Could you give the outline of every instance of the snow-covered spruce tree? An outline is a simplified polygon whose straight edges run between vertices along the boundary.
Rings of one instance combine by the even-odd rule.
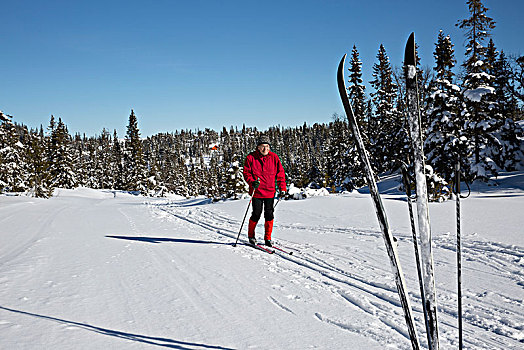
[[[366,124],[367,108],[365,89],[365,85],[363,84],[362,73],[362,63],[359,57],[358,51],[355,45],[354,45],[352,50],[351,59],[349,70],[348,91],[348,95],[360,130],[365,144],[367,144],[368,140],[366,132],[367,128]]]
[[[74,168],[73,155],[71,139],[66,126],[60,118],[55,128],[54,123],[54,118],[52,115],[51,118],[49,129],[51,133],[48,141],[49,143],[47,148],[49,163],[49,169],[52,179],[52,187],[62,187],[60,188],[72,189],[77,186],[76,174]]]
[[[372,165],[377,171],[377,173],[392,170],[405,152],[403,145],[406,137],[402,137],[403,131],[403,122],[398,109],[397,100],[397,85],[393,81],[392,68],[384,47],[381,43],[377,57],[378,62],[373,65],[373,79],[370,83],[375,90],[371,95],[374,107],[374,113],[372,118],[368,121],[370,133],[370,153]]]
[[[72,148],[74,155],[75,172],[76,174],[77,186],[87,186],[88,178],[89,155],[87,151],[85,151],[85,143],[86,145],[85,134],[83,139],[79,133],[76,133],[73,140]]]
[[[208,169],[205,163],[204,156],[202,152],[202,150],[198,158],[198,164],[196,176],[197,176],[196,179],[199,187],[198,191],[199,195],[200,195],[208,196],[208,188],[207,183]]]
[[[521,112],[516,98],[512,92],[514,90],[511,85],[511,69],[503,51],[499,55],[495,48],[493,41],[490,39],[487,52],[487,59],[489,66],[489,73],[496,78],[492,84],[495,90],[494,102],[491,109],[492,117],[498,120],[497,129],[493,134],[500,144],[500,151],[493,156],[497,156],[496,161],[503,169],[511,171],[518,169],[524,166],[523,141],[522,137],[524,133],[520,125],[514,122]]]
[[[111,164],[112,180],[111,189],[125,190],[125,177],[124,172],[123,153],[120,141],[119,140],[116,129],[115,129],[113,134],[111,158]]]
[[[96,140],[92,138],[88,138],[84,137],[84,141],[83,141],[85,149],[83,152],[85,161],[84,162],[86,169],[86,179],[85,186],[92,188],[97,189],[101,188],[101,184],[100,171],[101,168],[99,155],[100,153]]]
[[[208,197],[213,199],[214,201],[218,201],[221,197],[220,195],[218,182],[220,169],[218,161],[218,153],[213,149],[211,156],[207,178]]]
[[[25,181],[25,173],[26,167],[24,145],[20,142],[20,138],[12,121],[12,117],[0,111],[0,193],[5,191],[16,192],[21,192],[27,190],[27,185]]]
[[[465,166],[468,153],[468,145],[465,139],[461,137],[462,127],[464,123],[461,116],[462,104],[461,88],[454,84],[454,77],[453,68],[456,63],[453,46],[450,37],[440,31],[435,46],[434,56],[435,60],[435,79],[430,85],[430,93],[426,101],[428,126],[424,147],[428,163],[436,173],[441,175],[448,182],[453,181],[454,165],[458,160],[462,162],[461,167]]]
[[[243,178],[242,170],[242,166],[240,164],[240,155],[234,154],[231,161],[227,164],[226,181],[227,186],[226,190],[227,192],[226,196],[229,198],[240,199],[239,195],[243,193],[247,192],[247,185]]]
[[[132,109],[129,118],[129,122],[127,128],[124,156],[124,173],[126,177],[125,182],[125,189],[128,191],[139,191],[144,194],[147,192],[146,179],[147,175],[143,156],[142,143],[138,126],[137,118]]]
[[[111,147],[112,143],[111,136],[110,132],[104,128],[101,134],[97,139],[97,144],[98,156],[99,160],[96,174],[99,180],[100,188],[105,189],[112,189],[112,181],[113,175],[111,169]]]
[[[185,161],[183,157],[179,155],[174,155],[176,158],[176,160],[174,172],[175,176],[173,179],[174,192],[179,195],[187,197],[190,196],[190,187],[189,189],[190,179],[188,182],[189,176],[189,172],[188,168],[185,163]]]
[[[145,157],[147,165],[147,171],[146,182],[147,194],[150,196],[159,197],[163,197],[165,194],[166,188],[163,180],[161,170],[160,172],[161,166],[159,160],[154,154],[149,153],[146,151]]]
[[[351,191],[355,186],[354,181],[351,176],[354,169],[352,162],[351,151],[352,145],[349,127],[346,120],[335,114],[333,117],[334,121],[330,125],[330,140],[329,147],[326,152],[327,154],[327,173],[333,184],[333,191]]]
[[[328,187],[330,181],[327,170],[327,166],[326,151],[330,144],[329,136],[326,134],[327,130],[325,124],[321,124],[315,123],[312,127],[312,134],[310,138],[311,146],[311,165],[308,176],[308,183],[310,187],[317,188]]]
[[[354,44],[352,51],[351,60],[349,69],[348,91],[348,95],[354,111],[364,144],[369,150],[368,121],[371,114],[371,101],[366,100],[365,88],[362,77],[362,63],[359,57],[358,50]],[[342,183],[351,183],[351,186],[345,186],[345,190],[349,190],[353,187],[361,187],[365,182],[364,168],[357,151],[356,146],[351,135],[352,132],[348,126],[348,137],[350,141],[347,145],[345,160],[348,171]]]
[[[295,161],[296,155],[296,144],[297,140],[295,130],[296,129],[290,128],[283,130],[282,134],[283,146],[283,153],[279,155],[283,166],[285,170],[286,174],[286,181],[289,183],[297,183],[297,169]]]
[[[519,102],[516,95],[514,93],[515,88],[514,86],[515,82],[513,78],[514,73],[509,60],[502,49],[499,55],[498,53],[498,59],[493,63],[491,71],[495,78],[493,85],[495,89],[496,101],[500,106],[501,112],[505,119],[509,118],[513,120],[519,120],[522,111],[519,107]]]
[[[188,167],[187,180],[187,186],[189,193],[190,196],[195,196],[199,195],[200,184],[198,183],[197,170],[198,165],[194,163],[196,162],[192,156],[189,161]]]
[[[493,118],[491,110],[493,106],[494,89],[492,85],[494,78],[488,71],[489,67],[486,55],[487,50],[484,41],[490,36],[490,32],[495,26],[494,20],[486,15],[487,9],[480,0],[467,0],[470,13],[470,17],[460,21],[456,24],[460,29],[465,29],[467,41],[466,46],[466,59],[463,65],[466,74],[462,85],[465,104],[465,108],[462,113],[465,120],[463,135],[472,147],[472,155],[466,164],[466,175],[469,180],[477,178],[487,180],[490,175],[496,175],[500,168],[493,159],[500,151],[500,144],[492,134],[497,128],[498,118]]]
[[[313,164],[313,146],[311,141],[312,134],[310,129],[305,122],[304,125],[300,128],[298,133],[299,141],[299,145],[296,149],[298,156],[296,159],[298,172],[298,176],[299,180],[298,185],[301,187],[307,187],[311,181],[310,177]]]
[[[48,160],[46,153],[46,144],[43,129],[41,126],[39,131],[35,131],[31,130],[28,135],[26,151],[26,156],[28,168],[28,192],[30,196],[41,198],[48,198],[52,196],[54,188],[52,186],[52,180],[50,172],[48,171],[49,167]]]
[[[519,57],[512,57],[510,65],[512,73],[511,74],[511,82],[510,86],[512,90],[512,95],[519,101],[520,107],[520,111],[519,116],[516,120],[524,120],[524,106],[523,108],[524,100],[524,55]]]
[[[267,134],[270,140],[271,151],[279,155],[283,154],[285,148],[283,142],[282,137],[282,133],[280,127],[270,127],[268,131],[267,130]],[[242,153],[243,157],[247,156],[247,153]]]
[[[166,181],[170,169],[168,162],[169,162],[168,155],[164,147],[165,140],[167,135],[163,134],[159,134],[146,138],[143,143],[143,146],[147,172],[147,182],[148,194],[152,196],[164,196],[167,191],[169,190]]]
[[[501,144],[500,160],[503,167],[506,171],[524,170],[524,129],[510,118],[505,118],[504,123],[499,128],[496,135]]]

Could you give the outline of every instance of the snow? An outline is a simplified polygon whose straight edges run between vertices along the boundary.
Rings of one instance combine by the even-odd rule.
[[[468,90],[464,91],[464,96],[471,101],[478,102],[480,102],[483,95],[490,94],[494,92],[494,88],[489,86],[482,86],[475,89]]]
[[[414,79],[416,75],[416,67],[413,65],[407,65],[407,74],[409,79]]]
[[[245,225],[238,247],[232,247],[250,199],[212,203],[208,198],[148,198],[115,191],[81,188],[74,190],[58,190],[50,200],[0,195],[0,349],[145,349],[163,347],[181,349],[343,349],[411,349],[388,258],[370,197],[365,191],[280,202],[276,209],[274,240],[295,253],[291,256],[260,252],[245,245],[247,229]],[[466,349],[518,349],[524,340],[524,242],[522,209],[524,205],[524,172],[502,173],[489,184],[474,183],[470,197],[461,200],[462,224],[464,335]],[[455,201],[429,204],[433,240],[441,349],[457,347],[455,232]],[[407,204],[398,187],[398,176],[392,174],[379,183],[392,232],[398,239],[398,250],[405,275],[420,340],[426,344]],[[261,222],[256,229],[260,240],[263,226]]]
[[[475,67],[480,67],[484,65],[484,62],[482,60],[478,60],[472,65]]]
[[[327,189],[323,188],[319,189],[305,188],[299,188],[297,187],[293,184],[291,184],[288,190],[288,193],[293,199],[298,200],[316,196],[325,196],[329,195],[329,193]]]

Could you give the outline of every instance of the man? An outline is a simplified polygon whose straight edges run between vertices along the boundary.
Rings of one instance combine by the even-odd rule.
[[[249,243],[254,245],[256,244],[255,233],[255,228],[262,214],[262,209],[264,209],[265,226],[265,236],[264,234],[265,245],[271,247],[272,245],[271,237],[274,217],[274,199],[276,191],[275,181],[280,191],[280,196],[284,195],[286,191],[285,173],[279,158],[276,154],[270,151],[269,137],[262,135],[257,141],[257,148],[247,156],[244,164],[243,173],[244,178],[249,185],[249,193],[253,196],[252,200],[253,206],[252,214],[249,221],[248,232]]]

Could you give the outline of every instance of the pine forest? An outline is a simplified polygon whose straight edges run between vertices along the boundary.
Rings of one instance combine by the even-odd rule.
[[[278,154],[286,171],[287,183],[300,188],[325,188],[332,192],[350,191],[365,185],[364,176],[345,116],[335,114],[329,123],[287,127],[275,126],[263,131],[249,126],[223,128],[219,130],[179,130],[141,138],[137,116],[131,109],[126,135],[104,129],[97,136],[71,135],[64,120],[51,116],[48,125],[32,128],[18,122],[14,117],[0,111],[0,192],[24,193],[38,197],[51,197],[54,189],[83,187],[129,191],[152,196],[163,196],[169,193],[185,196],[203,195],[214,199],[237,198],[248,191],[242,176],[242,167],[245,157],[255,149],[257,139],[262,133],[270,137],[272,151]],[[497,47],[491,33],[496,24],[480,0],[467,0],[470,17],[456,22],[464,34],[465,55],[459,65],[451,38],[442,30],[435,35],[433,67],[418,67],[424,145],[427,162],[428,189],[433,200],[449,198],[455,162],[460,162],[467,181],[486,181],[500,172],[524,169],[524,133],[521,122],[524,118],[524,56],[518,57]],[[386,174],[398,172],[403,161],[411,165],[405,106],[405,87],[401,68],[391,64],[385,46],[381,44],[372,67],[373,79],[368,83],[372,90],[368,93],[362,77],[362,64],[357,47],[353,46],[347,70],[348,95],[357,115],[375,173]]]

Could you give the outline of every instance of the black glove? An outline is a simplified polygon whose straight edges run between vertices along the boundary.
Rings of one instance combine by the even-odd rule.
[[[287,195],[287,192],[285,191],[279,191],[279,196],[278,194],[279,199],[285,199]]]
[[[252,184],[255,189],[256,189],[260,186],[260,182],[258,178],[257,180],[253,181],[253,182]]]

